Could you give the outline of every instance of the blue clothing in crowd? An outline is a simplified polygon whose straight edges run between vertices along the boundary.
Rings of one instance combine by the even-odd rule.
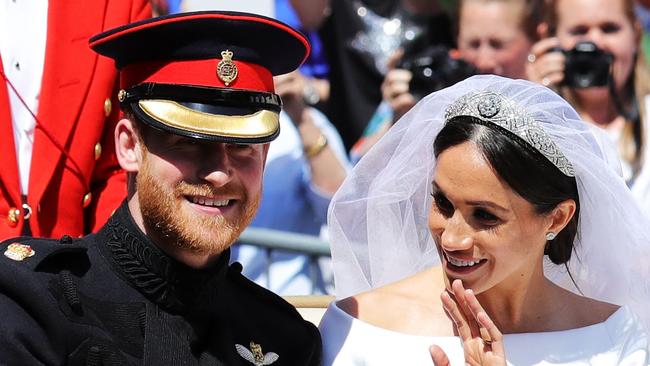
[[[313,31],[306,31],[302,26],[301,22],[292,6],[289,0],[275,0],[275,18],[299,30],[305,34],[311,43],[311,52],[308,58],[299,70],[304,75],[317,78],[327,78],[329,71],[329,67],[324,52],[322,43],[317,33]]]
[[[263,194],[258,212],[251,226],[319,236],[322,228],[326,223],[327,211],[331,196],[322,192],[312,184],[309,164],[304,155],[302,142],[298,131],[288,115],[282,111],[280,118],[280,136],[270,144],[264,175]],[[274,251],[271,257],[270,280],[266,275],[267,256],[265,250],[249,245],[235,245],[232,252],[232,259],[242,263],[245,276],[277,293],[287,295],[302,295],[310,293],[312,287],[309,268],[309,258],[305,255],[301,255],[290,252]],[[349,164],[340,135],[326,117],[316,109],[310,108],[314,122],[321,130],[328,140],[328,145],[334,150],[344,167],[349,168]],[[321,268],[316,286],[317,293],[328,293],[331,286],[329,264],[328,260],[320,260]]]

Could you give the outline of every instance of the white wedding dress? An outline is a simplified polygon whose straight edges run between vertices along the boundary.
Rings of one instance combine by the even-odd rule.
[[[649,340],[635,315],[626,307],[621,307],[604,322],[581,328],[562,331],[535,333],[509,334],[504,336],[507,361],[509,365],[614,365],[645,366],[650,365]],[[323,366],[392,366],[403,365],[416,366],[433,365],[428,350],[429,346],[435,344],[441,347],[448,355],[451,366],[465,366],[462,345],[458,337],[433,337],[409,335],[380,328],[354,318],[342,310],[333,302],[327,310],[320,324],[320,329],[323,341]]]

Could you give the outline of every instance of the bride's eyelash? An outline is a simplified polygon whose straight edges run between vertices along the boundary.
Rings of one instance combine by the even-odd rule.
[[[439,212],[445,216],[450,216],[453,212],[454,208],[450,201],[440,192],[433,192],[432,196],[434,200],[434,204],[436,208]]]

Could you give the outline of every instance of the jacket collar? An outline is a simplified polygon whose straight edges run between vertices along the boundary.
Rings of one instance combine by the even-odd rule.
[[[216,296],[222,284],[228,269],[230,250],[224,251],[218,260],[209,268],[198,270],[190,267],[172,258],[159,249],[140,229],[132,219],[126,200],[117,210],[98,234],[99,247],[102,253],[109,261],[121,276],[151,301],[170,311],[177,312],[185,312],[191,309],[201,310],[215,305]]]

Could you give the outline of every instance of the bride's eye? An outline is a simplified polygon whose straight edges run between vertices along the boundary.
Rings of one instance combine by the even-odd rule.
[[[434,202],[436,207],[443,215],[448,217],[452,215],[454,210],[453,206],[449,200],[441,193],[439,192],[434,192],[433,194]]]
[[[495,225],[499,222],[499,218],[486,210],[478,208],[474,212],[474,217],[483,225],[487,226],[491,226]]]

